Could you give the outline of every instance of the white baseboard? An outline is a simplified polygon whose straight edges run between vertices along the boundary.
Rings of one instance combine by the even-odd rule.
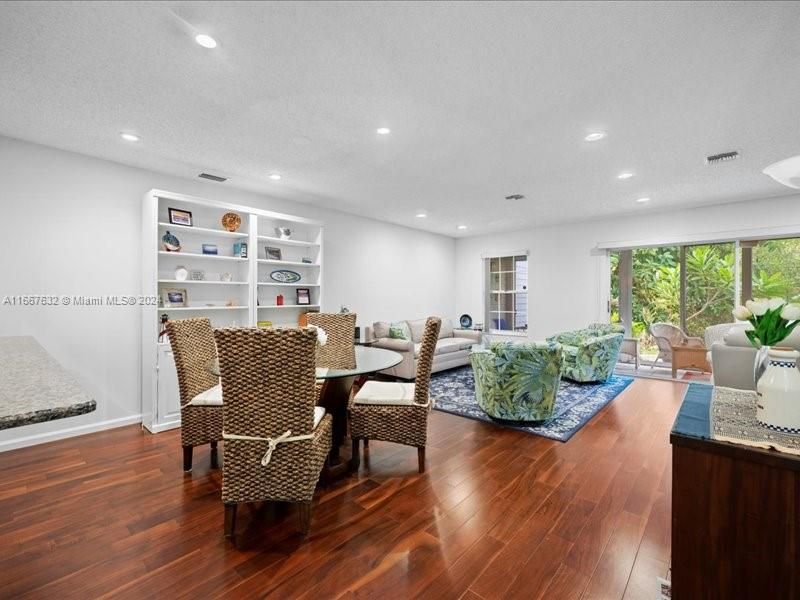
[[[0,452],[31,446],[63,439],[134,424],[142,422],[142,414],[137,414],[130,416],[72,427],[49,432],[40,433],[0,442]]]

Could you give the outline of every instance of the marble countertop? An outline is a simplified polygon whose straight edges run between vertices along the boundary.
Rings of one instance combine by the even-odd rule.
[[[89,413],[96,409],[96,402],[86,394],[75,378],[62,367],[32,336],[0,337],[0,430]]]

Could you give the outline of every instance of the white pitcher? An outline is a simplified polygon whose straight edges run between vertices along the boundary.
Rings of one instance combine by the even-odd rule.
[[[764,373],[757,383],[757,419],[762,425],[783,432],[800,434],[800,371],[797,364],[800,353],[790,348],[775,347],[768,350],[769,363]]]

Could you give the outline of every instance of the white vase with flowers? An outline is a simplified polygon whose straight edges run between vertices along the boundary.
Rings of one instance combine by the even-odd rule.
[[[757,394],[757,420],[766,427],[784,432],[800,434],[800,372],[797,361],[800,354],[794,348],[779,346],[800,323],[800,305],[791,303],[781,298],[751,300],[734,310],[733,314],[736,319],[750,322],[753,328],[745,332],[750,342],[757,350],[754,371]]]

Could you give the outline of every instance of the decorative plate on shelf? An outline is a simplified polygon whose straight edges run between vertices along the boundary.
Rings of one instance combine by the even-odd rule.
[[[230,232],[237,232],[241,224],[241,217],[237,214],[232,212],[228,212],[222,216],[221,223],[224,229]]]
[[[472,327],[473,323],[471,316],[467,314],[464,314],[460,316],[459,322],[462,328],[467,329],[471,327]]]
[[[184,281],[188,279],[189,273],[188,269],[184,266],[178,266],[175,270],[174,275],[174,279],[178,281]]]
[[[277,282],[290,284],[295,283],[301,280],[301,275],[294,271],[282,269],[280,270],[275,270],[270,273],[270,278]]]

